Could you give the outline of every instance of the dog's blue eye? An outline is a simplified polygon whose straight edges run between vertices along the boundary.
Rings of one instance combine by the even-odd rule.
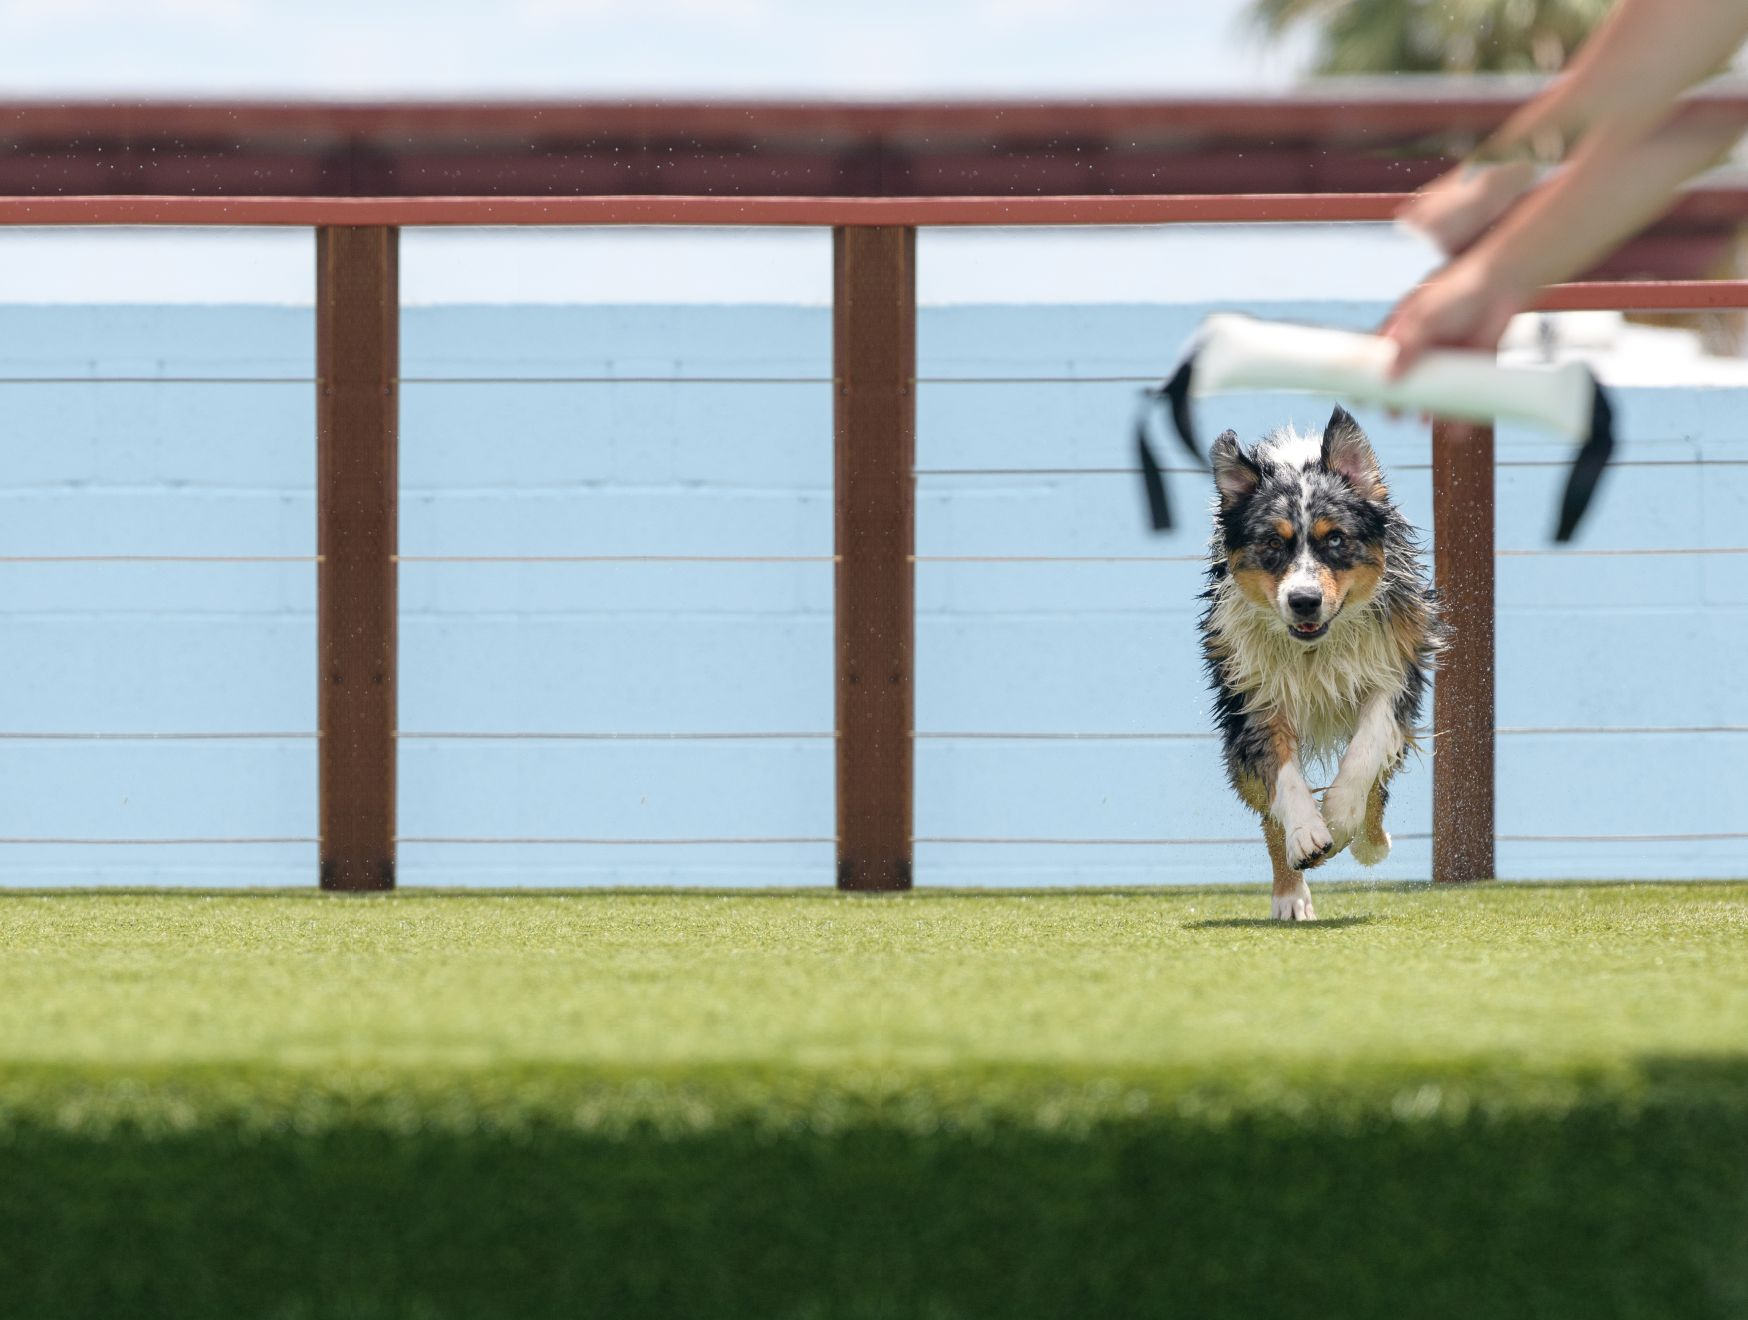
[[[1344,537],[1339,533],[1331,533],[1325,539],[1325,545],[1328,550],[1339,550],[1344,543]]]

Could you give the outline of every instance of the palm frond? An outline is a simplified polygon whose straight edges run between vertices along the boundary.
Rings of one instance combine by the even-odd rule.
[[[1248,21],[1268,39],[1278,40],[1292,30],[1312,25],[1319,35],[1314,71],[1325,74],[1524,72],[1548,72],[1561,67],[1611,7],[1611,0],[1254,0],[1247,11]]]

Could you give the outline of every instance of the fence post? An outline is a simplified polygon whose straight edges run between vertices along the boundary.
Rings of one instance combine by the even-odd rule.
[[[1433,513],[1435,529],[1435,576],[1445,618],[1454,627],[1454,638],[1435,683],[1433,774],[1433,879],[1442,882],[1463,882],[1495,877],[1495,507],[1493,427],[1439,421],[1433,428]]]
[[[915,229],[907,226],[839,227],[834,230],[835,542],[838,559],[835,575],[838,887],[850,890],[903,890],[911,887],[914,682]]]
[[[395,883],[396,572],[398,468],[398,229],[384,226],[333,226],[317,228],[317,459],[320,838],[320,886],[332,890],[389,890]]]

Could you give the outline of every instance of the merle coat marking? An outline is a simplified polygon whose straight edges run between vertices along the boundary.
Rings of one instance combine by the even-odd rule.
[[[1421,561],[1419,538],[1392,504],[1373,450],[1355,420],[1337,406],[1321,437],[1276,430],[1247,453],[1231,430],[1220,436],[1211,451],[1218,497],[1201,633],[1229,779],[1241,798],[1261,815],[1274,873],[1272,914],[1284,920],[1315,916],[1303,873],[1347,847],[1366,866],[1387,857],[1391,843],[1382,823],[1388,783],[1413,745],[1429,677],[1448,635]],[[1337,769],[1320,805],[1305,775],[1307,764]]]

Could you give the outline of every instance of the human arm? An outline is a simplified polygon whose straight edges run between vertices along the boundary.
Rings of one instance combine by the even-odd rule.
[[[1400,375],[1433,346],[1495,348],[1511,317],[1526,307],[1541,287],[1583,271],[1663,211],[1684,181],[1716,161],[1737,137],[1738,125],[1730,120],[1700,118],[1623,145],[1624,132],[1606,128],[1588,137],[1568,168],[1537,191],[1496,228],[1402,301],[1386,323],[1383,333],[1397,342],[1398,352],[1393,374]]]
[[[1430,236],[1448,254],[1464,249],[1535,183],[1540,164],[1564,158],[1571,143],[1606,133],[1622,149],[1652,134],[1682,92],[1726,63],[1748,31],[1748,0],[1622,0],[1581,48],[1566,73],[1515,113],[1468,160],[1416,193],[1399,211],[1399,219]]]

